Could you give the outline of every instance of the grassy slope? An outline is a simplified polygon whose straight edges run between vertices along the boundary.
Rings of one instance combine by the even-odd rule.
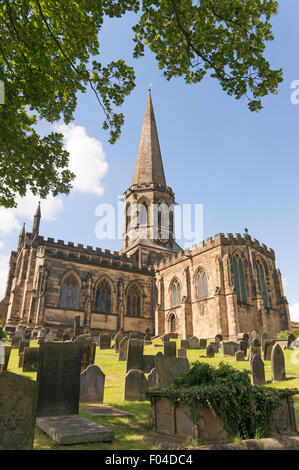
[[[104,402],[130,412],[135,416],[121,417],[93,417],[81,408],[79,414],[113,430],[115,439],[113,443],[75,445],[58,447],[43,433],[36,430],[34,449],[75,449],[122,450],[157,449],[155,443],[151,438],[151,408],[149,402],[124,402],[124,381],[126,366],[126,362],[118,360],[118,354],[115,354],[113,349],[100,351],[97,347],[95,364],[99,366],[106,375]],[[287,380],[282,382],[271,382],[271,362],[265,360],[266,386],[281,388],[299,388],[299,349],[297,349],[297,365],[292,360],[293,351],[285,351]],[[221,361],[228,363],[237,368],[251,370],[248,361],[236,362],[233,357],[220,358],[220,352],[213,358],[199,357],[205,354],[205,350],[187,350],[188,358],[190,363],[196,360],[207,362],[216,367]],[[8,368],[13,372],[22,374],[22,370],[18,366],[18,359],[17,350],[13,349]],[[161,344],[161,340],[154,340],[152,345],[145,347],[145,354],[155,354],[163,349],[159,347],[154,347],[154,344]],[[296,421],[299,426],[299,396],[295,396]],[[23,373],[24,376],[36,379],[36,373]],[[30,346],[37,346],[36,342],[32,341]],[[179,340],[176,345],[179,347]]]

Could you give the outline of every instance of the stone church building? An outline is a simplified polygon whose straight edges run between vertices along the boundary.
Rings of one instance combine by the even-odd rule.
[[[19,323],[32,329],[43,326],[61,332],[73,325],[75,316],[80,315],[80,323],[84,332],[114,331],[121,328],[125,331],[144,331],[148,327],[152,334],[159,335],[176,331],[181,338],[191,335],[212,339],[218,332],[225,338],[235,338],[239,333],[253,331],[266,332],[273,336],[280,330],[288,330],[290,326],[288,303],[284,295],[280,271],[276,268],[274,251],[250,237],[246,229],[244,234],[218,234],[190,250],[183,251],[174,240],[174,213],[175,195],[166,182],[151,97],[149,93],[134,174],[131,186],[124,192],[124,231],[121,252],[114,252],[44,237],[39,234],[41,215],[40,205],[35,213],[32,232],[25,232],[24,225],[19,237],[17,249],[11,253],[5,297],[0,303],[0,311],[7,331],[13,331]]]

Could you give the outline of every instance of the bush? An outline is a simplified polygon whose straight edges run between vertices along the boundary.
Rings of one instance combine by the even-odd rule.
[[[283,330],[279,332],[276,337],[278,338],[276,339],[283,340],[287,340],[290,333],[288,330]]]
[[[297,339],[299,336],[299,327],[298,328],[294,328],[292,329],[292,333]]]
[[[5,340],[6,334],[3,329],[3,325],[1,321],[0,322],[0,340],[1,342],[4,338]]]
[[[229,365],[221,363],[217,369],[208,364],[196,361],[189,370],[173,381],[169,388],[162,391],[162,396],[166,397],[172,401],[175,406],[187,406],[189,410],[189,415],[198,429],[198,436],[200,432],[196,411],[199,406],[209,409],[214,415],[218,415],[222,422],[224,428],[231,437],[239,436],[243,439],[253,438],[257,435],[265,437],[268,433],[270,418],[273,410],[279,406],[282,398],[299,393],[296,389],[291,390],[287,389],[281,390],[251,385],[249,371],[235,369]],[[151,401],[156,398],[149,394]]]

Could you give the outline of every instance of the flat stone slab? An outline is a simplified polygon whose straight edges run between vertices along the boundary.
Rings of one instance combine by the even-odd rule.
[[[85,443],[92,442],[111,442],[114,438],[114,434],[110,429],[91,421],[78,415],[67,415],[69,416],[47,417],[43,417],[37,418],[36,423],[37,427],[44,432],[57,444],[62,445]]]
[[[133,416],[133,414],[128,412],[109,405],[97,405],[99,406],[93,405],[83,405],[80,407],[87,411],[93,416]]]

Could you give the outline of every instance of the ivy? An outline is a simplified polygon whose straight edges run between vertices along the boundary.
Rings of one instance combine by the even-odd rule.
[[[213,415],[217,415],[220,419],[226,432],[233,437],[239,436],[243,439],[253,438],[257,435],[264,437],[268,436],[269,425],[272,412],[280,405],[282,399],[298,394],[299,390],[295,389],[285,389],[281,390],[251,385],[249,371],[241,371],[221,362],[217,369],[207,364],[196,361],[189,370],[174,380],[170,387],[161,391],[159,395],[152,392],[147,393],[152,403],[161,396],[169,399],[176,406],[187,407],[189,417],[197,427],[199,419],[198,408],[204,408],[209,409]],[[198,436],[201,430],[198,428]]]

